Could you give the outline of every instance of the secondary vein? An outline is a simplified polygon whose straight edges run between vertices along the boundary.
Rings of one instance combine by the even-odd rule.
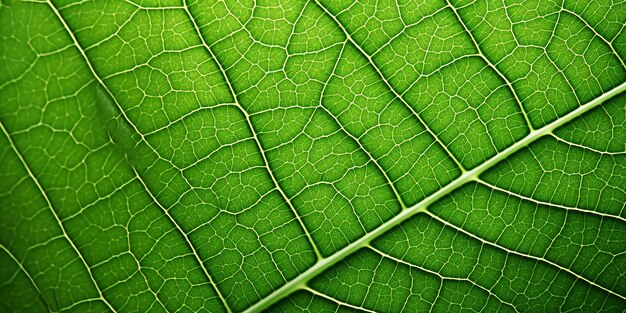
[[[245,313],[260,312],[268,308],[273,304],[297,290],[305,288],[310,280],[353,253],[364,247],[369,246],[370,242],[384,234],[391,229],[419,213],[426,212],[427,207],[470,181],[477,181],[479,175],[516,152],[534,142],[545,135],[549,135],[557,128],[576,118],[626,90],[626,82],[623,83],[547,125],[530,133],[522,139],[473,169],[464,173],[446,186],[405,210],[359,239],[328,257],[323,259],[312,267],[246,310]]]
[[[319,249],[313,240],[311,235],[292,203],[290,198],[286,195],[272,171],[264,149],[261,144],[256,131],[251,121],[250,114],[241,106],[236,93],[230,81],[224,68],[210,47],[206,42],[195,19],[189,10],[189,7],[186,0],[184,2],[184,9],[191,21],[204,47],[218,67],[222,76],[237,107],[245,117],[246,122],[261,156],[268,173],[281,197],[283,198],[294,215],[304,233],[318,260],[322,259],[323,257]]]
[[[335,23],[339,27],[350,42],[360,53],[363,57],[367,59],[369,63],[386,86],[399,101],[417,118],[427,131],[441,147],[445,150],[446,154],[450,157],[460,170],[465,172],[466,170],[463,165],[433,131],[430,127],[414,109],[411,105],[409,105],[406,101],[387,80],[380,70],[375,64],[371,56],[364,51],[354,40],[351,35],[339,21],[331,12],[317,0],[313,0],[317,6],[323,10]]]
[[[130,120],[117,101],[102,79],[97,73],[88,58],[84,50],[74,35],[57,8],[51,1],[45,1],[49,6],[63,26],[66,31],[83,58],[90,71],[98,82],[104,89],[109,97],[113,99],[123,118],[136,133],[140,136],[142,141],[145,141],[145,137],[130,121]],[[203,263],[200,259],[196,259],[203,271],[225,308],[227,312],[232,312],[225,298],[222,294],[213,278],[209,275],[208,271]],[[190,249],[194,250],[193,245]],[[161,301],[157,298],[159,302]]]

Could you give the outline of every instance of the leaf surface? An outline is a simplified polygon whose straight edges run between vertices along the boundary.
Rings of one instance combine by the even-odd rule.
[[[0,307],[3,311],[224,312],[358,311],[362,312],[481,311],[621,311],[626,305],[626,31],[626,3],[606,1],[357,1],[293,0],[271,1],[8,1],[0,3],[0,104],[0,202],[3,208],[0,223]]]

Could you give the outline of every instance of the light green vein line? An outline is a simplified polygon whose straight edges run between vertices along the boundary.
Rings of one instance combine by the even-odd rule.
[[[147,185],[134,167],[131,167],[136,177],[140,183],[151,199],[161,210],[168,218],[184,239],[187,245],[193,253],[194,257],[205,275],[209,280],[210,283],[215,291],[217,295],[225,305],[227,312],[232,312],[228,306],[225,299],[221,294],[208,271],[202,260],[197,252],[188,236],[169,213],[169,212],[157,199],[150,190]]]
[[[612,89],[564,116],[541,128],[533,131],[527,136],[473,169],[465,173],[441,189],[384,223],[380,226],[332,255],[322,260],[298,276],[246,310],[245,313],[260,312],[268,308],[273,304],[297,290],[304,288],[311,279],[358,250],[369,245],[371,241],[384,234],[389,230],[421,212],[426,212],[427,207],[456,189],[471,181],[476,181],[479,175],[501,161],[545,135],[550,134],[557,128],[596,107],[611,98],[626,90],[626,82]]]
[[[626,146],[624,151],[619,152],[609,151],[604,151],[580,144],[564,139],[552,133],[552,137],[558,141],[565,144],[569,146],[571,146],[596,153],[601,155],[614,156],[625,155],[626,153]]]
[[[626,297],[603,286],[574,272],[573,270],[546,259],[543,257],[538,257],[531,254],[525,254],[515,250],[509,249],[487,240],[441,218],[435,214],[427,211],[426,214],[444,225],[462,233],[474,239],[510,254],[516,255],[520,257],[530,259],[544,263],[569,274],[575,277],[575,278],[583,281],[590,285],[600,289],[610,294],[618,297],[626,301]]]
[[[455,156],[441,140],[435,134],[430,127],[421,117],[391,85],[380,70],[375,64],[371,56],[366,53],[354,40],[349,32],[331,12],[317,0],[313,0],[317,6],[323,10],[335,23],[341,30],[355,48],[359,51],[361,55],[367,59],[369,63],[386,86],[401,103],[406,106],[425,128],[434,139],[446,152],[461,171],[466,172],[465,168]]]
[[[141,136],[141,139],[145,141],[144,135],[130,122],[130,120],[114,98],[112,93],[104,83],[93,67],[81,45],[80,45],[78,41],[60,13],[52,2],[49,0],[45,2],[47,3],[60,21],[67,33],[80,53],[86,64],[93,75],[98,82],[104,89],[112,100],[116,103],[124,119],[135,132]],[[227,302],[214,281],[210,275],[202,262],[198,259],[199,264],[202,268],[207,278],[217,294],[228,313],[232,312]],[[160,302],[160,300],[155,296],[156,300]],[[139,180],[143,183],[143,181]],[[191,247],[192,251],[193,247]]]
[[[39,297],[46,306],[47,311],[51,313],[51,311],[50,307],[39,288],[30,274],[24,267],[22,264],[9,249],[4,246],[5,245],[0,244],[0,250],[2,250],[17,264],[19,268],[26,276],[37,292]]]
[[[601,218],[607,218],[616,219],[626,223],[626,218],[618,215],[614,215],[593,210],[583,209],[577,207],[558,204],[539,200],[535,199],[531,197],[527,197],[517,193],[510,191],[487,182],[482,179],[478,179],[478,183],[490,189],[506,194],[524,201],[532,202],[532,203],[540,205],[548,206],[561,209],[568,211],[574,211],[597,216]]]
[[[9,142],[9,144],[18,157],[24,168],[41,193],[47,205],[54,217],[63,235],[67,240],[71,247],[76,252],[78,257],[87,271],[89,276],[93,283],[100,298],[112,312],[116,312],[116,311],[104,296],[94,277],[91,269],[81,253],[67,233],[64,226],[52,205],[52,204],[49,198],[28,164],[21,154],[5,127],[4,123],[0,122],[0,127],[3,133]]]
[[[596,36],[608,46],[612,52],[612,53],[620,62],[623,68],[626,69],[626,65],[624,61],[620,56],[613,46],[612,42],[614,39],[610,41],[609,41],[603,36],[593,27],[584,19],[578,14],[564,7],[562,7],[560,11],[565,12],[573,16],[578,20],[582,22],[587,28],[593,32],[595,36]],[[619,36],[619,32],[615,37]]]
[[[402,259],[395,257],[380,250],[372,246],[368,246],[368,248],[377,254],[394,262],[425,272],[429,274],[437,277],[443,281],[450,281],[465,282],[470,284],[475,287],[480,289],[487,293],[492,297],[493,297],[503,304],[511,307],[515,312],[519,312],[513,304],[502,299],[492,291],[493,287],[489,289],[473,281],[469,278],[454,277],[450,276],[445,276],[440,273],[421,266],[416,265]]]
[[[520,99],[513,87],[511,82],[508,79],[490,60],[487,56],[482,50],[482,49],[466,24],[463,20],[455,7],[451,4],[449,0],[446,0],[448,7],[452,10],[454,15],[465,31],[470,38],[473,44],[477,50],[482,59],[486,62],[489,67],[493,69],[496,73],[505,83],[513,95],[515,100],[519,107],[529,130],[531,131],[535,128],[532,125]]]
[[[378,313],[376,311],[364,308],[364,307],[352,305],[352,304],[341,301],[323,293],[311,288],[304,288],[304,291],[305,290],[316,296],[326,299],[332,302],[333,302],[339,306],[341,306],[353,309],[359,311],[371,313]]]
[[[244,115],[248,126],[261,156],[268,173],[274,184],[277,190],[288,205],[306,236],[318,260],[322,259],[323,257],[314,241],[310,233],[291,202],[290,198],[283,191],[274,175],[259,139],[250,118],[250,114],[242,107],[237,97],[237,95],[228,77],[224,68],[208,44],[207,44],[195,19],[189,10],[189,6],[186,0],[184,2],[185,10],[193,25],[203,45],[215,62],[219,69],[224,80],[227,85],[235,104]]]
[[[395,186],[392,180],[384,169],[379,163],[377,159],[365,148],[361,141],[345,128],[341,124],[338,117],[332,114],[332,113],[329,109],[325,107],[323,99],[327,88],[335,74],[338,66],[347,46],[347,41],[345,41],[339,54],[329,77],[322,88],[320,100],[319,104],[321,109],[325,112],[335,121],[337,126],[341,129],[344,134],[351,138],[368,157],[372,162],[380,173],[385,177],[387,183],[390,187],[402,209],[406,209],[406,205],[399,192]]]

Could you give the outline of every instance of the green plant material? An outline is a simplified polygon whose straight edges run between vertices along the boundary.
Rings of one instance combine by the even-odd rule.
[[[325,0],[227,0],[0,1],[0,311],[149,312],[309,312],[607,311],[622,312],[626,306],[626,2],[605,0],[523,1]]]

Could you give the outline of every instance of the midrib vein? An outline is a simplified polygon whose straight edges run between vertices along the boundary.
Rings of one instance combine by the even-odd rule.
[[[357,240],[330,256],[319,260],[316,264],[244,311],[244,313],[261,311],[268,308],[273,304],[286,297],[295,291],[308,289],[307,283],[316,276],[361,248],[369,246],[370,242],[384,234],[391,229],[419,213],[426,211],[427,207],[466,183],[472,181],[478,181],[478,176],[496,164],[545,135],[553,133],[552,131],[626,90],[626,82],[612,89],[564,116],[541,128],[531,131],[527,136],[473,169],[465,172],[455,180],[411,207],[405,209],[399,214]],[[63,18],[52,3],[47,2],[59,19],[87,63],[89,68],[112,98],[112,96],[92,66],[85,53]],[[226,308],[230,309],[227,302],[214,281],[208,277]],[[225,74],[223,69],[209,48],[208,49],[223,73]],[[359,49],[361,48],[352,41],[348,33],[343,30],[355,47]],[[325,8],[315,1],[323,10],[333,18]],[[194,21],[195,28],[199,32],[198,28]],[[234,91],[230,85],[231,91],[235,96]],[[401,101],[405,100],[396,94]],[[434,138],[438,141],[438,137],[433,134]],[[184,6],[184,10],[188,10],[188,6]],[[191,13],[187,12],[192,20]],[[203,42],[202,35],[198,34]],[[209,46],[204,42],[205,48]],[[122,111],[124,118],[128,119]],[[225,79],[228,85],[229,80]],[[389,88],[394,92],[394,88]]]
[[[552,131],[626,90],[626,82],[625,82],[549,124],[532,132],[521,140],[517,142],[473,169],[465,172],[446,186],[414,205],[406,209],[364,236],[328,257],[323,259],[307,270],[267,296],[246,310],[245,313],[258,312],[268,308],[273,304],[297,290],[303,289],[310,280],[335,264],[363,247],[369,246],[370,242],[384,234],[389,230],[421,212],[425,212],[427,207],[466,183],[472,181],[477,181],[478,176],[501,161],[545,135],[553,133]]]

